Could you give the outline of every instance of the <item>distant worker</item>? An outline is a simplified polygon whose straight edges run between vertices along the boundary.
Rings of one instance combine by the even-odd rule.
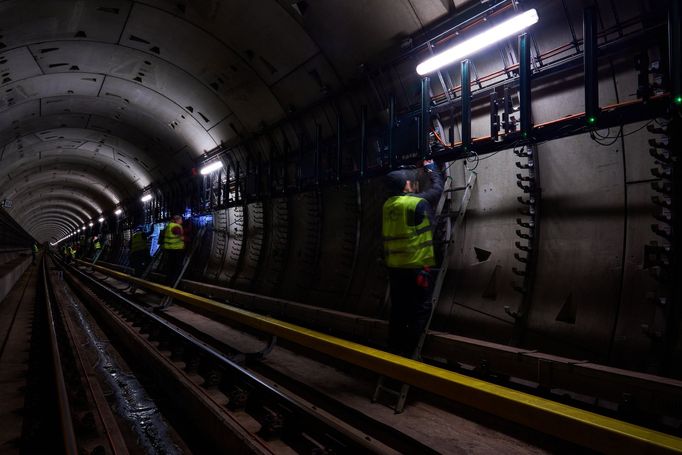
[[[386,176],[391,195],[383,206],[383,215],[382,228],[385,261],[388,268],[390,285],[391,305],[388,344],[391,352],[408,357],[413,356],[431,315],[433,284],[432,267],[436,265],[433,242],[433,208],[437,203],[443,191],[443,178],[433,161],[428,160],[423,163],[431,182],[430,189],[417,193],[417,184],[413,176],[414,171],[406,170],[393,171]]]
[[[35,265],[36,263],[36,256],[39,251],[38,246],[36,242],[34,242],[32,246],[32,265]]]
[[[141,226],[137,226],[132,235],[130,242],[130,261],[131,265],[134,270],[134,276],[140,276],[147,265],[150,258],[149,249],[147,243],[147,237]]]
[[[77,252],[76,244],[73,244],[68,247],[68,252],[67,263],[70,263],[71,261],[75,261]]]
[[[185,252],[185,244],[182,223],[183,221],[181,215],[175,215],[167,225],[163,233],[162,249],[166,263],[166,285],[173,287],[176,280],[180,275]]]
[[[100,239],[101,236],[98,236],[94,238],[94,247],[93,264],[97,262],[97,261],[101,255],[103,250],[103,245],[101,240]]]

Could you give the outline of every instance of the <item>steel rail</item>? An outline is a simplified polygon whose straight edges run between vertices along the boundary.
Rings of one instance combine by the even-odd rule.
[[[588,396],[597,401],[603,410],[607,409],[606,403],[620,403],[625,395],[635,404],[636,413],[677,418],[682,410],[679,405],[682,401],[682,381],[571,358],[451,334],[443,332],[430,331],[427,342],[426,357],[430,359],[445,359],[452,365],[463,364],[473,366],[480,365],[485,362],[486,368],[478,371],[484,375],[501,376],[526,380],[548,390],[558,389],[579,395]],[[180,290],[206,296],[263,314],[285,318],[286,309],[294,309],[300,321],[315,317],[317,321],[333,328],[337,336],[352,338],[362,333],[365,339],[381,340],[389,324],[383,319],[364,317],[358,319],[357,314],[329,310],[302,303],[190,280],[181,280]],[[127,273],[127,267],[99,260],[101,266]],[[161,274],[151,274],[151,280],[158,280]],[[630,414],[624,420],[633,421],[634,416]],[[584,402],[581,398],[576,405],[580,407]]]
[[[52,364],[54,372],[55,386],[57,394],[57,399],[60,423],[64,447],[64,453],[68,455],[78,455],[78,451],[66,385],[63,372],[61,358],[59,351],[55,325],[54,321],[52,303],[49,295],[50,291],[48,284],[46,267],[45,265],[46,259],[44,256],[41,262],[42,284],[44,292],[44,298],[47,311],[47,315]]]
[[[336,453],[346,453],[351,450],[355,453],[371,453],[383,451],[378,447],[384,443],[359,434],[354,434],[336,426],[319,413],[312,412],[300,403],[264,381],[239,365],[231,358],[208,344],[123,296],[112,289],[99,283],[96,279],[80,270],[76,269],[78,274],[106,295],[110,299],[115,299],[125,304],[126,311],[134,311],[137,317],[151,324],[164,333],[163,337],[181,340],[191,346],[190,350],[199,358],[208,359],[216,363],[218,370],[226,372],[223,376],[237,378],[250,388],[257,390],[258,400],[265,408],[272,407],[276,402],[279,408],[286,410],[284,433],[291,433],[295,427],[302,433],[315,438],[320,443],[328,444],[330,449]],[[88,264],[77,259],[78,263]],[[94,269],[102,268],[95,264]],[[144,324],[138,320],[136,324]]]
[[[409,384],[460,403],[569,441],[604,452],[624,452],[645,451],[649,453],[682,453],[682,438],[677,437],[521,392],[399,356],[272,318],[223,304],[213,300],[133,277],[129,275],[99,266],[91,266],[97,271],[120,280],[131,282],[141,287],[272,335],[277,336],[305,347]]]

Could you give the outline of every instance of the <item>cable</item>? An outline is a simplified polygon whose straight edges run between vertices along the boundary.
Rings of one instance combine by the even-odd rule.
[[[471,154],[473,154],[473,157],[475,161],[475,165],[471,168],[465,164],[465,168],[470,172],[474,171],[478,166],[480,161],[479,155],[474,151],[470,151],[470,156],[466,158],[466,162],[471,162]]]

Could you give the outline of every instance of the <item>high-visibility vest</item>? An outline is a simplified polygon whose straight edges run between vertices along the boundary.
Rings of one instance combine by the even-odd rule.
[[[131,243],[131,253],[134,253],[146,250],[147,246],[146,238],[142,232],[136,232],[132,234]]]
[[[33,252],[36,253],[39,251],[37,244],[33,244],[32,249]]]
[[[101,244],[99,240],[97,240],[96,242],[95,240],[94,246],[95,250],[98,250],[102,248]]]
[[[74,257],[75,259],[76,254],[76,250],[72,247],[70,247],[69,249],[69,253],[73,259]]]
[[[430,219],[425,214],[421,223],[416,226],[409,225],[408,220],[413,222],[417,205],[424,199],[407,195],[390,197],[383,206],[383,214],[382,231],[384,243],[384,253],[387,266],[393,268],[421,268],[425,266],[435,266],[435,259]]]
[[[176,223],[170,222],[166,227],[164,233],[163,246],[162,244],[164,250],[180,250],[184,249],[184,244],[183,237],[182,233],[178,235],[173,233],[172,231],[174,227],[179,227],[182,232],[182,226]]]

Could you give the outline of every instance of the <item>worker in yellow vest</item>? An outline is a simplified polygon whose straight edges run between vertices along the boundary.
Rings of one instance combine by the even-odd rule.
[[[147,242],[147,237],[141,226],[137,226],[133,232],[130,242],[130,263],[134,271],[135,276],[140,276],[147,265],[150,257]]]
[[[185,253],[185,246],[182,222],[182,217],[179,215],[175,215],[164,229],[161,247],[163,251],[166,264],[166,285],[173,286],[181,271],[183,261]]]
[[[383,211],[382,229],[385,261],[389,272],[391,302],[388,343],[390,352],[409,357],[413,356],[431,313],[431,299],[434,281],[431,268],[436,265],[433,242],[433,208],[437,203],[443,191],[443,178],[433,161],[424,161],[424,167],[431,181],[429,189],[423,192],[417,192],[416,171],[400,170],[389,173],[387,179],[391,195],[384,204]]]

